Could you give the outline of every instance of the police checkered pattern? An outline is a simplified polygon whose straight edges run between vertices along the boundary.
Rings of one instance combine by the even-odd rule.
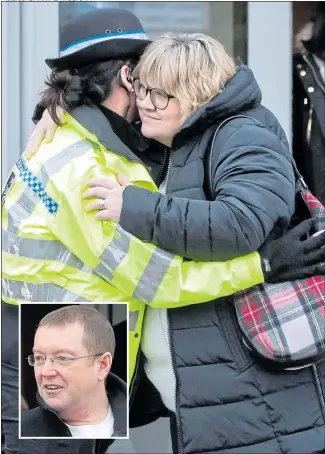
[[[296,364],[307,365],[315,361],[325,358],[325,276],[315,276],[310,278],[277,284],[269,284],[265,283],[244,291],[235,294],[235,305],[238,319],[244,338],[251,347],[261,356],[284,368],[292,367]],[[325,207],[308,191],[303,189],[300,193],[309,210],[311,216],[317,219],[315,230],[320,231],[325,228]]]
[[[20,176],[25,183],[31,188],[35,195],[39,197],[43,202],[47,210],[52,214],[56,214],[59,207],[58,203],[53,200],[47,193],[43,184],[28,168],[25,160],[21,157],[16,164],[18,169],[20,173]]]

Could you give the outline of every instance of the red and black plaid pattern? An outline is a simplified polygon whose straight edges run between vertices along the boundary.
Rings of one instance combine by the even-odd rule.
[[[265,283],[235,294],[235,303],[238,320],[242,331],[253,348],[264,357],[281,364],[306,361],[325,353],[325,276],[317,276],[297,281],[274,284]],[[325,208],[309,191],[303,190],[301,195],[309,210],[312,217],[317,217],[316,232],[325,229]]]
[[[308,191],[304,190],[305,191],[301,191],[301,195],[309,210],[311,215],[311,217],[315,217],[317,218],[316,225],[316,231],[320,231],[324,229],[325,229],[325,208],[319,200]]]

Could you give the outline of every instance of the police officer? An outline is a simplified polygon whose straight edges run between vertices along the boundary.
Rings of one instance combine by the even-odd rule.
[[[97,453],[105,452],[112,441],[105,440],[93,447],[87,441],[59,442],[44,440],[18,440],[18,310],[16,304],[22,301],[70,302],[75,301],[103,301],[122,299],[112,286],[99,276],[99,270],[93,271],[77,257],[79,245],[75,242],[68,250],[52,232],[49,225],[71,221],[73,217],[62,196],[67,191],[73,194],[72,185],[79,180],[81,170],[89,171],[88,162],[83,161],[86,155],[96,160],[94,153],[100,149],[98,142],[85,140],[83,131],[80,138],[70,125],[70,133],[66,131],[55,144],[55,150],[48,148],[43,157],[39,156],[28,165],[23,158],[18,161],[9,177],[2,196],[4,266],[3,270],[2,295],[5,302],[2,306],[2,346],[3,350],[2,365],[2,432],[4,436],[5,452],[36,453],[64,452],[69,453],[92,452],[95,447]],[[110,93],[110,85],[114,85],[114,95],[109,102],[115,104],[115,112],[103,108],[95,113],[108,124],[106,116],[130,120],[134,115],[134,100],[130,94],[132,87],[129,75],[134,65],[149,41],[139,20],[130,12],[117,9],[104,9],[76,18],[67,23],[60,32],[60,57],[47,60],[47,64],[53,69],[49,82],[54,87],[65,86],[65,101],[82,93],[84,107],[88,109],[93,100],[105,101]],[[60,208],[67,214],[65,221],[56,216]],[[73,178],[63,174],[66,170],[71,171]],[[78,123],[78,133],[85,127]],[[47,98],[47,102],[53,103],[54,99]],[[92,122],[96,127],[96,117]],[[60,188],[54,189],[59,182]],[[112,146],[118,145],[113,141]]]

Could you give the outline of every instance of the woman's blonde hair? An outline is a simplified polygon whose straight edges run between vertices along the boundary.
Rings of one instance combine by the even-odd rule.
[[[183,121],[201,106],[207,103],[224,89],[227,82],[235,75],[236,69],[234,61],[227,53],[223,45],[211,37],[199,33],[193,34],[175,33],[169,32],[148,46],[142,56],[136,71],[144,85],[150,88],[159,88],[176,97],[180,102]]]

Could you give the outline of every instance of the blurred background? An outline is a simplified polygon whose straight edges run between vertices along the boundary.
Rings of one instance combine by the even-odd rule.
[[[314,13],[316,2],[166,2],[86,2],[10,2],[2,2],[2,129],[3,139],[2,178],[6,179],[11,168],[25,147],[28,136],[33,126],[31,118],[34,107],[44,86],[46,74],[45,58],[57,56],[59,51],[58,41],[59,29],[66,21],[73,17],[95,9],[111,7],[128,9],[135,13],[140,19],[150,38],[155,39],[165,31],[203,32],[214,37],[223,43],[232,56],[251,67],[262,89],[264,104],[272,110],[279,119],[290,140],[291,136],[291,100],[293,36],[305,21],[306,23]]]

